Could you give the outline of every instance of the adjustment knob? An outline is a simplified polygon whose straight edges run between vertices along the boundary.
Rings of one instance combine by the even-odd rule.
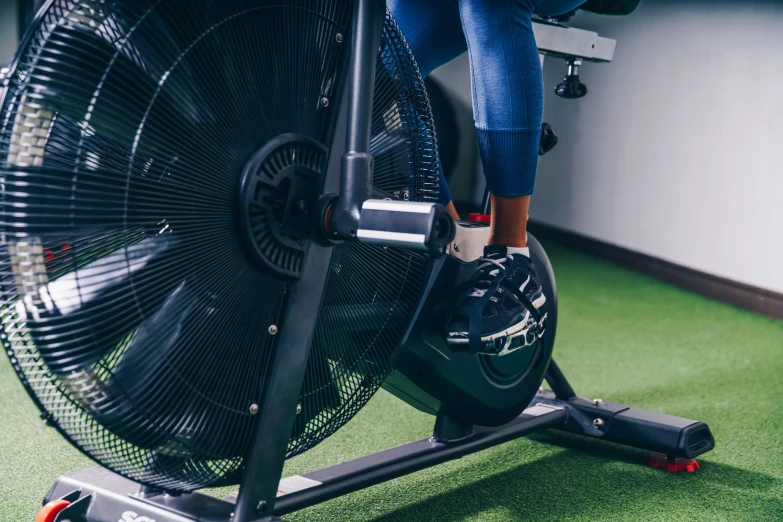
[[[582,63],[581,59],[567,59],[568,71],[566,76],[562,82],[556,86],[555,93],[559,96],[566,99],[577,99],[583,97],[587,94],[587,89],[586,85],[582,84],[579,77],[578,70]]]

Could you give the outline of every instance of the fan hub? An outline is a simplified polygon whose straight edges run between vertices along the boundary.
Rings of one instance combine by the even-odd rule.
[[[320,195],[328,156],[328,148],[307,136],[298,134],[283,134],[272,139],[253,155],[243,171],[240,199],[242,231],[254,259],[262,269],[277,277],[285,279],[299,279],[303,260],[310,243],[311,227],[310,215]]]

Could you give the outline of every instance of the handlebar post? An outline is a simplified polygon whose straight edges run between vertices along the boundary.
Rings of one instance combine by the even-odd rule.
[[[355,239],[358,228],[362,204],[371,197],[373,170],[373,159],[370,153],[370,142],[372,109],[375,80],[375,67],[381,33],[385,17],[385,0],[355,0],[353,24],[351,36],[351,58],[348,74],[349,87],[346,150],[342,158],[340,193],[331,220],[332,233],[342,239]]]

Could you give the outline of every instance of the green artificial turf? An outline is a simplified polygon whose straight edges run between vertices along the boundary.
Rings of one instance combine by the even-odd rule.
[[[671,474],[644,466],[644,452],[554,432],[544,432],[359,492],[288,516],[289,521],[406,521],[704,520],[783,521],[783,324],[693,295],[624,269],[551,245],[549,251],[557,274],[561,309],[555,357],[580,394],[708,422],[716,438],[716,450],[700,458],[702,469],[694,474]],[[91,466],[90,462],[39,421],[37,411],[14,376],[6,358],[0,356],[0,522],[32,521],[44,494],[59,475]],[[287,474],[301,473],[430,435],[432,418],[418,412],[382,391],[347,426],[317,448],[288,462]]]

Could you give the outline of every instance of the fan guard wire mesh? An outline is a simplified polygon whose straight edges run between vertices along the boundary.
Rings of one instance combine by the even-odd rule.
[[[264,143],[282,133],[297,133],[325,142],[331,119],[320,98],[334,94],[337,75],[349,49],[335,37],[350,28],[351,4],[340,0],[123,0],[51,0],[26,39],[4,84],[0,129],[0,182],[2,215],[0,339],[12,365],[47,422],[98,463],[139,482],[175,492],[238,482],[255,420],[249,406],[258,403],[274,343],[267,326],[279,323],[286,284],[261,272],[243,248],[236,217],[238,182],[246,160]],[[302,411],[292,432],[288,457],[308,450],[338,429],[366,403],[390,372],[389,360],[414,311],[430,259],[406,250],[347,243],[335,247],[301,397]],[[429,105],[417,67],[394,21],[387,15],[378,61],[371,140],[375,163],[375,186],[396,198],[436,201],[438,161]]]

